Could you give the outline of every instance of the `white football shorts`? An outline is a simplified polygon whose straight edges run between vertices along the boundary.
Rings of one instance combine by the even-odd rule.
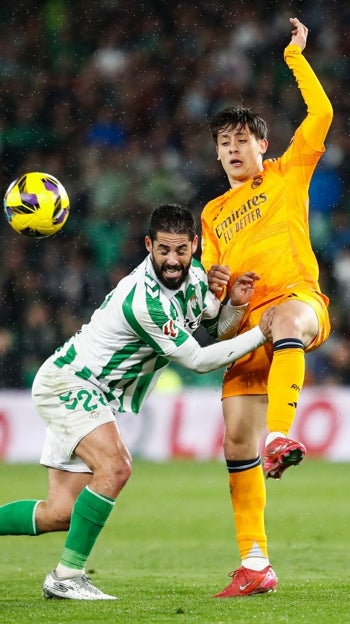
[[[75,455],[74,450],[81,439],[101,425],[110,422],[116,422],[113,409],[109,405],[103,393],[97,386],[90,381],[79,377],[67,366],[59,368],[54,364],[51,357],[43,364],[36,375],[32,388],[32,397],[39,414],[47,426],[47,430],[40,461],[45,466],[72,472],[91,472],[87,465]]]

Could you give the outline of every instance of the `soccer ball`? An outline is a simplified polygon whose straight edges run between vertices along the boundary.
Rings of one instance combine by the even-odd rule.
[[[37,238],[49,237],[58,232],[66,222],[69,216],[70,204],[68,194],[60,181],[50,174],[38,172],[31,172],[22,175],[11,183],[4,196],[4,210],[7,221],[17,233]]]

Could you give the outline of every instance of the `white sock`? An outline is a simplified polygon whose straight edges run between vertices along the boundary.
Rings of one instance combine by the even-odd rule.
[[[278,437],[286,438],[287,436],[284,434],[280,432],[270,432],[267,436],[266,438],[265,445],[266,446],[271,442]]]
[[[77,575],[84,574],[84,569],[80,570],[75,569],[67,567],[59,563],[58,564],[55,570],[56,576],[59,578],[72,578]]]
[[[269,565],[269,559],[264,557],[249,557],[247,558],[242,560],[242,566],[256,571],[260,571],[262,570]]]

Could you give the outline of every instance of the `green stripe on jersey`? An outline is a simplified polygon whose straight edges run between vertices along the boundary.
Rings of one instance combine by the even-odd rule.
[[[152,373],[139,378],[137,384],[137,388],[133,395],[132,400],[132,411],[138,413],[140,410],[144,400],[144,398],[147,393],[148,388],[154,377],[154,374]],[[160,367],[158,360],[162,360],[164,362],[164,358],[159,357],[156,362],[156,366],[155,370],[164,366],[164,363]]]
[[[202,295],[202,299],[204,302],[205,296],[208,290],[208,286],[206,282],[202,279],[200,279],[199,282]],[[192,266],[198,269],[201,269],[205,275],[205,271],[203,266],[200,261],[195,258],[192,258]]]
[[[169,315],[165,313],[161,302],[157,299],[153,299],[149,291],[146,288],[146,299],[147,309],[150,316],[153,322],[163,331],[163,328],[168,324],[169,320]],[[188,334],[184,331],[181,326],[177,325],[176,324],[177,334],[175,337],[169,336],[172,342],[178,347],[182,345],[188,338]],[[170,300],[171,307],[174,311],[171,318],[176,321],[177,316],[175,308],[173,308],[173,305]],[[186,312],[186,308],[182,303],[182,309],[185,318]],[[159,351],[159,345],[158,347],[158,353]]]
[[[156,353],[160,353],[166,356],[160,346],[142,326],[135,317],[133,309],[133,303],[136,289],[136,285],[123,302],[123,311],[126,319],[135,332],[143,339],[145,343],[152,347]],[[146,283],[146,302],[148,314],[157,327],[163,330],[169,321],[169,315],[165,313],[162,305],[158,298],[159,288],[156,297],[153,290]],[[181,346],[188,338],[188,334],[182,330],[182,328],[177,326],[178,332],[176,337],[170,337],[171,341],[177,346]]]
[[[121,364],[126,360],[130,359],[133,355],[137,353],[144,344],[142,341],[138,341],[133,343],[126,345],[118,351],[111,357],[109,361],[102,369],[100,373],[97,378],[102,379],[106,377],[114,370],[118,369]],[[129,369],[131,373],[126,376],[130,376],[134,377],[133,371],[134,367],[130,365]],[[115,383],[119,383],[118,379]],[[135,365],[138,366],[139,364]]]
[[[133,412],[138,413],[140,409],[149,386],[154,378],[154,374],[160,369],[165,367],[168,363],[167,358],[152,353],[151,354],[132,366],[128,368],[128,371],[124,373],[120,379],[111,381],[107,384],[112,394],[116,386],[123,392],[118,397],[120,404],[119,411],[125,411],[123,398],[128,388],[134,384],[135,387],[131,395],[131,404]],[[152,370],[142,375],[142,370],[147,362],[152,360],[154,360]]]
[[[60,368],[67,364],[71,364],[77,355],[76,352],[74,345],[71,345],[64,356],[59,356],[55,361],[54,359],[54,364]]]

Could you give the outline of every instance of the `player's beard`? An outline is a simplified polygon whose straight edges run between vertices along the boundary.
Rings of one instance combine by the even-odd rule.
[[[186,279],[189,272],[190,264],[186,265],[179,263],[175,266],[169,265],[165,262],[164,264],[157,264],[152,255],[152,262],[154,270],[158,279],[164,286],[170,290],[178,290]],[[173,278],[170,276],[166,276],[164,272],[168,269],[176,269],[177,271],[181,271],[181,275],[177,278]]]

